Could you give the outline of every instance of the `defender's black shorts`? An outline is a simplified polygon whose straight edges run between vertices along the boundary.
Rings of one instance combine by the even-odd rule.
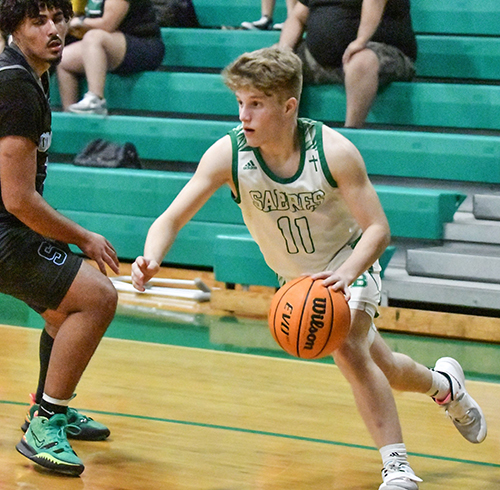
[[[72,252],[66,244],[47,239],[24,226],[13,226],[0,231],[0,292],[13,296],[23,301],[36,311],[42,313],[49,309],[56,310],[66,294],[81,266],[83,259]]]

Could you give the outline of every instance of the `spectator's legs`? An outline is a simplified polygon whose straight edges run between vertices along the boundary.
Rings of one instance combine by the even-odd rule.
[[[126,51],[126,42],[124,34],[120,32],[110,33],[99,29],[95,29],[87,32],[82,41],[85,52],[83,59],[83,64],[88,84],[89,91],[103,98],[106,76],[107,72],[116,69],[124,59]]]
[[[261,0],[261,12],[262,16],[265,16],[272,20],[273,16],[275,5],[275,0]]]
[[[79,75],[84,75],[84,70],[82,60],[83,56],[82,51],[82,42],[74,42],[64,48],[63,54],[61,62],[57,67],[57,72],[59,91],[63,108],[65,110],[67,110],[68,106],[78,101],[79,99]]]
[[[105,81],[107,72],[116,69],[123,61],[126,51],[126,42],[124,34],[120,32],[111,33],[98,29],[94,29],[87,32],[82,40],[71,44],[66,47],[60,64],[57,69],[61,99],[64,111],[79,100],[78,79],[80,75],[86,74],[89,91],[102,98],[104,94]]]
[[[363,126],[371,106],[377,94],[379,83],[379,62],[375,53],[369,49],[365,49],[354,54],[349,62],[344,66],[346,98],[346,115],[345,126],[359,128]]]

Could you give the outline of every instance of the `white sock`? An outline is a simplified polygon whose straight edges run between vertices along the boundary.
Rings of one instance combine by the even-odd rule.
[[[392,444],[382,447],[379,451],[382,457],[384,467],[389,461],[394,461],[407,462],[407,451],[404,443],[395,443],[397,444]]]
[[[432,383],[431,387],[427,393],[427,395],[437,400],[443,400],[447,397],[451,390],[450,383],[449,379],[441,373],[433,370],[431,370],[432,378]]]
[[[45,393],[43,393],[42,398],[45,401],[54,405],[65,406],[69,406],[70,401],[77,395],[73,395],[70,399],[66,400],[54,399],[56,398],[51,397]]]

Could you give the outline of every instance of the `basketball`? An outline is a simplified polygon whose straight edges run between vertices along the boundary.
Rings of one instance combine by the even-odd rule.
[[[317,359],[327,356],[340,347],[350,331],[350,310],[343,293],[335,291],[323,285],[321,280],[313,280],[308,276],[302,276],[287,283],[276,292],[271,303],[268,319],[269,327],[274,338],[283,350],[296,357],[307,359]]]

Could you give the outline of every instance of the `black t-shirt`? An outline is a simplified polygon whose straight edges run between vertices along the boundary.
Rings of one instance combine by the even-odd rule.
[[[308,49],[316,60],[323,66],[338,67],[342,65],[342,56],[349,43],[356,39],[360,20],[362,0],[298,0],[309,8],[309,14],[306,27],[306,41]],[[395,46],[414,61],[417,55],[417,47],[415,35],[412,26],[410,10],[410,0],[388,0],[379,26],[371,40]]]
[[[46,175],[47,151],[51,141],[51,112],[47,94],[48,90],[48,73],[44,74],[41,85],[20,51],[8,45],[0,56],[0,138],[7,136],[21,136],[33,141],[37,146],[37,173],[35,185],[38,193],[43,194],[43,185]],[[15,217],[6,211],[0,196],[0,221],[17,221]]]
[[[154,8],[151,0],[127,0],[129,4],[129,9],[125,17],[118,28],[122,33],[140,37],[161,37],[161,33]],[[101,17],[103,13],[104,9],[105,0],[88,0],[86,7],[86,16],[92,18]]]

